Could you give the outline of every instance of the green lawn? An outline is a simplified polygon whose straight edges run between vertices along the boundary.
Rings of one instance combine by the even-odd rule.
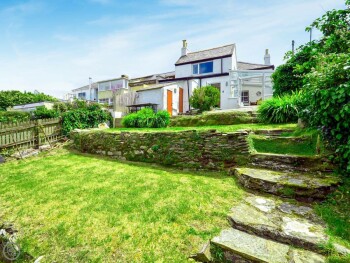
[[[294,155],[313,156],[317,154],[327,154],[328,152],[325,148],[320,135],[317,130],[305,129],[301,129],[297,128],[291,132],[284,132],[278,137],[262,135],[250,135],[250,141],[255,151],[262,153],[289,154]]]
[[[124,162],[73,153],[66,150],[58,150],[57,154],[49,153],[45,159],[41,156],[21,161],[10,162],[0,166],[0,211],[1,221],[12,222],[19,231],[19,243],[23,250],[36,257],[44,255],[45,262],[186,262],[189,255],[197,250],[202,243],[211,238],[227,226],[226,215],[233,203],[241,198],[242,192],[237,186],[233,178],[218,172],[189,172],[163,168],[155,165]]]
[[[252,124],[248,124],[226,125],[207,126],[189,127],[178,127],[156,128],[116,128],[106,129],[107,132],[119,132],[123,131],[132,132],[172,132],[176,131],[195,130],[206,130],[215,129],[222,132],[234,132],[241,129],[253,130],[266,129],[296,129],[297,124],[259,124],[256,123]]]

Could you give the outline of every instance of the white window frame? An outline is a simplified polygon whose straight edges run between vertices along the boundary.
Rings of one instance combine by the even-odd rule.
[[[201,75],[210,74],[214,72],[214,65],[214,61],[206,61],[204,62],[192,64],[192,74],[195,75]],[[213,70],[210,72],[204,73],[200,73],[200,66],[201,64],[205,64],[207,63],[212,63],[212,66]],[[195,74],[194,71],[194,66],[197,66],[197,71]]]

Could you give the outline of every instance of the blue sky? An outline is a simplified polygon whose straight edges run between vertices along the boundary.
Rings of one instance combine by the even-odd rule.
[[[234,0],[155,0],[148,1],[113,0],[0,0],[0,90],[13,89],[31,91],[36,89],[60,98],[70,90],[87,84],[90,75],[95,81],[116,77],[125,74],[134,77],[155,73],[165,72],[174,70],[174,63],[180,55],[181,39],[187,39],[190,52],[233,43],[237,44],[237,56],[240,61],[263,63],[264,49],[269,48],[273,65],[280,65],[283,61],[284,53],[291,48],[291,40],[295,40],[297,45],[307,42],[310,36],[303,29],[327,10],[344,7],[344,0],[295,0],[291,1],[275,0],[252,0],[248,1]],[[319,37],[319,33],[315,32],[314,37]]]

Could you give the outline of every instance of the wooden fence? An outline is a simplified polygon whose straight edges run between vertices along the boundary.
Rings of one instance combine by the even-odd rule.
[[[45,119],[26,121],[14,123],[0,123],[0,150],[9,149],[15,149],[38,148],[42,145],[47,144],[58,141],[62,136],[62,124],[60,118],[53,118],[51,119]]]

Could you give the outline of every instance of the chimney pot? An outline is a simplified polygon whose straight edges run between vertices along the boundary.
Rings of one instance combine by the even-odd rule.
[[[269,51],[270,50],[266,49],[264,59],[264,64],[267,65],[271,65],[270,56]]]
[[[181,56],[186,56],[187,54],[187,50],[188,52],[187,47],[187,40],[183,40],[183,46],[181,50]]]

